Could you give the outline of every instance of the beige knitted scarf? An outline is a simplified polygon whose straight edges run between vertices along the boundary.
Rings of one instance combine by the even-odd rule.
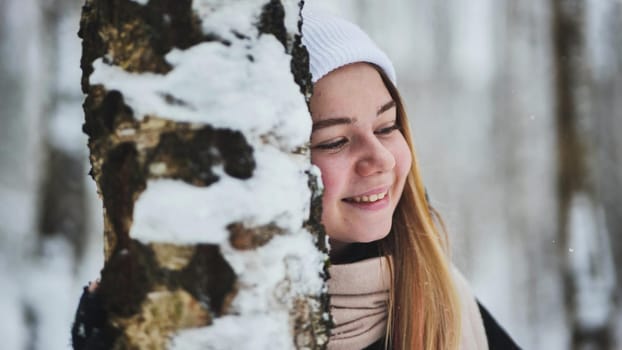
[[[331,277],[328,282],[328,289],[331,299],[331,314],[335,323],[328,345],[328,350],[351,350],[362,349],[370,345],[385,335],[390,281],[389,270],[385,259],[377,257],[348,264],[332,265],[329,269]],[[473,295],[463,276],[454,267],[454,281],[460,297],[462,309],[462,323],[461,350],[487,350],[488,346],[481,316]]]

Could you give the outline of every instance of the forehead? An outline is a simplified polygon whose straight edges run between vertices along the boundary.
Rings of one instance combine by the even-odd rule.
[[[356,63],[341,67],[329,73],[318,81],[314,86],[314,92],[310,100],[311,112],[314,120],[338,116],[348,116],[360,113],[374,113],[392,98],[379,73],[371,64],[363,63]]]

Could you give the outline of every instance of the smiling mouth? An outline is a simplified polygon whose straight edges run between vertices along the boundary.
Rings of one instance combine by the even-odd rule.
[[[388,191],[384,191],[384,192],[376,194],[360,196],[350,197],[351,198],[346,198],[343,200],[347,202],[360,203],[373,203],[377,201],[382,200],[388,193]]]

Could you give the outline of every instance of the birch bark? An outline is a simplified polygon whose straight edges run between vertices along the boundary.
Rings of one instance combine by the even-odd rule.
[[[103,201],[104,212],[105,260],[100,287],[108,317],[106,349],[162,349],[323,348],[327,340],[328,308],[324,287],[326,256],[325,237],[320,225],[320,186],[316,170],[310,165],[307,144],[311,121],[306,104],[311,90],[306,53],[299,40],[300,3],[293,1],[172,1],[87,0],[83,8],[79,37],[83,38],[82,89],[86,93],[84,130],[89,136],[91,172]]]

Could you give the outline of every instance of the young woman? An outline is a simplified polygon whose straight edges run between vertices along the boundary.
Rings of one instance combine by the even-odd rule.
[[[514,349],[518,348],[474,298],[467,284],[449,261],[447,243],[441,219],[429,204],[418,167],[408,122],[401,99],[395,85],[396,77],[391,61],[359,27],[338,18],[305,10],[303,17],[303,42],[308,49],[314,90],[310,103],[313,125],[310,141],[312,163],[321,169],[324,186],[322,222],[331,241],[331,265],[328,289],[331,299],[331,313],[335,322],[328,345],[328,349],[401,349],[451,350]],[[103,313],[93,293],[97,285],[92,285],[82,298],[78,314],[81,324],[92,323]],[[74,346],[98,334],[81,334],[76,321],[73,332]]]
[[[312,163],[321,168],[324,187],[322,220],[331,243],[331,262],[329,288],[332,315],[336,324],[329,342],[329,349],[513,349],[518,348],[484,309],[478,306],[467,284],[449,262],[447,242],[441,218],[429,204],[418,166],[408,122],[395,82],[395,72],[390,60],[360,28],[339,18],[305,10],[303,17],[303,42],[308,49],[314,90],[310,103],[313,125],[311,140]]]

